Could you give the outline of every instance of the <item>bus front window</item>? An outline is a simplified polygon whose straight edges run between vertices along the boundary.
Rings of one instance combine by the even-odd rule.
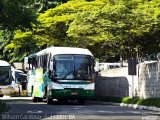
[[[91,56],[83,55],[58,55],[54,56],[54,78],[57,79],[62,79],[60,80],[66,79],[83,80],[87,80],[92,79],[93,67],[93,58]]]
[[[93,61],[92,57],[84,55],[75,55],[74,59],[75,71],[76,73],[77,71],[76,77],[79,79],[92,79],[93,69]]]
[[[0,69],[0,85],[6,85],[10,84],[11,80],[10,82],[9,75],[9,71],[10,69],[9,69],[4,68]]]
[[[56,55],[54,58],[54,76],[58,79],[62,79],[63,78],[68,74],[74,70],[74,68],[73,63],[74,65],[73,56],[71,55]],[[71,79],[73,79],[73,76],[71,75],[66,76]]]

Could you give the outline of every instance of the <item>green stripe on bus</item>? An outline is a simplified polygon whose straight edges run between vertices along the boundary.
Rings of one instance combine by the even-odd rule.
[[[86,99],[93,98],[94,96],[94,90],[84,90],[72,89],[58,90],[52,89],[52,98],[55,99],[81,99],[79,98]],[[72,93],[76,93],[76,95],[72,95]]]

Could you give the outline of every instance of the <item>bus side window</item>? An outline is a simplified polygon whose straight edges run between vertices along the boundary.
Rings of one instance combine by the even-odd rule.
[[[44,56],[41,56],[41,68],[43,68],[44,64],[43,62],[44,58]]]
[[[38,67],[42,67],[42,56],[40,56],[40,66]]]
[[[37,62],[37,68],[39,68],[40,64],[39,58],[38,56],[36,60]]]
[[[33,58],[29,58],[29,70],[32,70],[33,68]]]
[[[50,64],[51,58],[51,54],[49,54],[48,57],[48,62],[47,60],[48,64],[47,63],[48,66],[47,67],[50,71]]]
[[[39,58],[39,64],[38,68],[42,67],[41,66],[41,57],[37,57]]]
[[[48,72],[48,65],[49,55],[47,53],[46,57],[46,61],[45,66],[46,64],[46,69]]]
[[[42,60],[42,64],[43,72],[44,74],[47,70],[47,55],[45,55],[41,58],[44,58]]]
[[[47,65],[47,55],[43,56],[43,68],[46,69]]]
[[[35,69],[36,67],[36,58],[35,56],[32,60],[32,69]]]
[[[33,68],[33,58],[31,58],[31,71]]]
[[[31,58],[28,59],[29,67],[29,71],[31,68]]]

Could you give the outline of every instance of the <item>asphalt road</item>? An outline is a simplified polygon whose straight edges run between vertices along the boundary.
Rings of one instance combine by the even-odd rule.
[[[30,97],[3,97],[5,98],[0,98],[0,99],[4,101],[8,104],[9,108],[8,110],[0,115],[0,120],[34,120],[38,119],[43,120],[94,120],[143,120],[160,120],[160,118],[159,113],[151,111],[141,110],[131,108],[123,107],[108,105],[104,105],[91,102],[88,101],[85,105],[78,105],[76,101],[71,101],[67,103],[60,104],[59,102],[55,101],[52,105],[48,105],[44,102],[40,102],[34,103],[32,102]]]

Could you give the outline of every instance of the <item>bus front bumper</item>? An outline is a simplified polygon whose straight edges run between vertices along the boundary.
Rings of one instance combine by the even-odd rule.
[[[79,89],[81,90],[77,89],[61,89],[63,90],[59,89],[61,90],[57,89],[52,89],[51,92],[51,96],[50,97],[54,99],[64,99],[71,100],[86,99],[92,99],[94,96],[94,90],[87,90]]]

